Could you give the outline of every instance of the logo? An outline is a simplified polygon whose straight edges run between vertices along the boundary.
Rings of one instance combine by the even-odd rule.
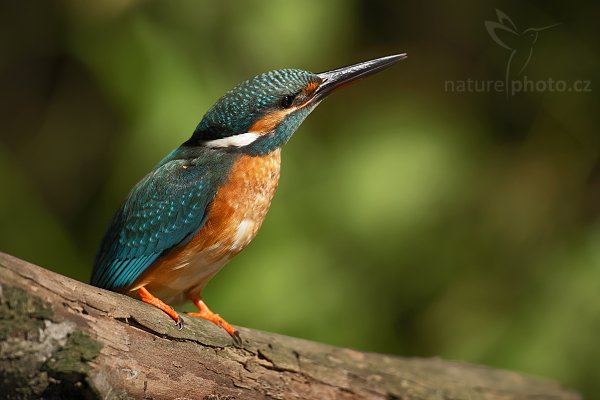
[[[532,79],[523,73],[532,60],[536,44],[544,38],[547,32],[562,23],[555,23],[541,27],[527,28],[522,30],[501,10],[496,9],[497,21],[484,21],[485,28],[493,41],[507,52],[506,66],[503,79],[474,79],[470,77],[463,79],[444,81],[444,91],[454,93],[504,93],[508,101],[511,96],[524,93],[566,93],[570,92],[581,93],[587,93],[592,92],[591,81],[579,79],[571,81],[549,77],[541,79]]]
[[[520,31],[511,19],[505,13],[500,10],[496,9],[496,14],[499,21],[485,21],[485,26],[492,39],[499,45],[510,52],[508,56],[505,73],[505,92],[508,97],[509,81],[513,78],[521,75],[531,60],[533,54],[534,46],[538,40],[540,32],[553,28],[562,23],[557,23],[539,28],[530,28]]]

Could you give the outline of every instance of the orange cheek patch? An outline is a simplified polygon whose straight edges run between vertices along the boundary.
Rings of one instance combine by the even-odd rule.
[[[250,127],[249,131],[254,132],[260,134],[266,134],[270,132],[276,128],[279,124],[293,109],[287,109],[283,110],[275,111],[265,116],[258,120]]]

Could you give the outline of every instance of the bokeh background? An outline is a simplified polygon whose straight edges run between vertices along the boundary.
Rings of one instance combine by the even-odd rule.
[[[592,2],[510,1],[491,3],[352,1],[206,1],[66,0],[38,2],[5,0],[0,6],[0,250],[84,281],[89,278],[93,256],[107,222],[134,183],[171,150],[187,139],[207,108],[224,92],[244,79],[271,68],[296,67],[318,72],[384,55],[407,51],[410,57],[401,64],[332,96],[308,118],[284,151],[281,186],[257,240],[212,281],[203,294],[210,305],[235,324],[365,350],[409,356],[437,356],[490,365],[553,378],[594,398],[600,391],[600,212],[599,7]],[[493,41],[483,22],[497,19],[496,7],[508,15],[519,30],[563,23],[540,33],[530,63],[518,79],[589,81],[588,92],[559,92],[541,90],[509,96],[497,91],[467,92],[449,90],[448,82],[503,80],[509,52]],[[515,47],[529,49],[517,34]]]

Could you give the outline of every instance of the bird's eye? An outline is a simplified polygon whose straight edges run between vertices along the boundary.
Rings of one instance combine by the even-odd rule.
[[[289,108],[292,104],[295,98],[295,96],[293,95],[290,95],[283,97],[280,102],[280,106],[283,108]]]

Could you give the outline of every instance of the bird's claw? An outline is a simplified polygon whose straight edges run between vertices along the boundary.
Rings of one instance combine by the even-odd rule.
[[[236,330],[231,334],[233,341],[234,345],[237,347],[242,347],[242,339],[238,330]]]
[[[184,326],[184,322],[182,318],[181,317],[177,317],[179,318],[175,321],[176,326],[180,331],[182,330]]]

